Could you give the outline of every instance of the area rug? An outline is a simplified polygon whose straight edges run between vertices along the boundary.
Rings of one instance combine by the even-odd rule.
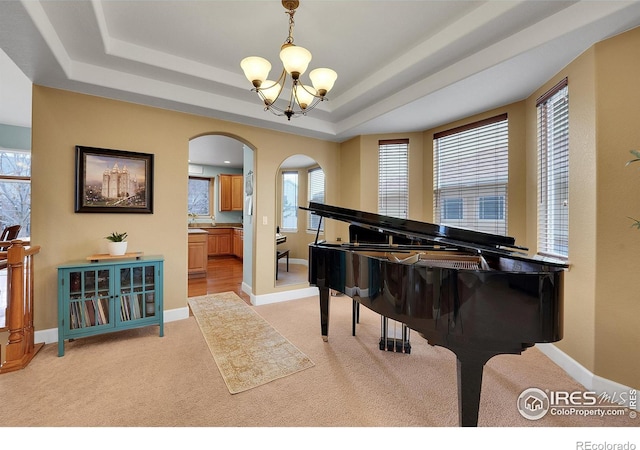
[[[222,376],[231,394],[235,394],[254,388],[314,366],[313,362],[233,292],[221,293],[189,298],[188,302]]]

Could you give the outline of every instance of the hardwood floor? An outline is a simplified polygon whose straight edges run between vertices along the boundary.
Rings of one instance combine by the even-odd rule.
[[[233,256],[217,257],[209,258],[208,263],[207,278],[201,278],[189,279],[188,284],[188,296],[190,297],[222,292],[233,291],[250,305],[250,297],[241,289],[243,274],[243,266],[242,261]]]

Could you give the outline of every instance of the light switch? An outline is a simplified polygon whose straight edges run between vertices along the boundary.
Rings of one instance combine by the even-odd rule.
[[[263,225],[267,225],[268,223],[267,216],[263,216]]]

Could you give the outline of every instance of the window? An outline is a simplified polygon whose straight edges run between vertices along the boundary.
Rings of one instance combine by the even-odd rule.
[[[498,116],[435,134],[434,139],[434,221],[440,224],[466,228],[493,234],[506,235],[507,231],[508,136],[508,121],[507,114]]]
[[[212,202],[213,195],[212,182],[210,178],[189,177],[188,186],[188,213],[200,216],[211,216],[213,211]]]
[[[325,187],[325,179],[323,170],[320,167],[308,170],[308,200],[314,202],[324,204],[325,200],[325,195],[324,191]],[[324,221],[320,221],[321,217],[317,215],[309,213],[308,216],[308,229],[314,231],[318,229],[318,225],[320,224],[320,230],[324,232]]]
[[[443,208],[443,218],[446,220],[463,220],[463,199],[459,198],[450,198],[448,199],[444,199]]]
[[[385,140],[379,141],[379,171],[378,210],[379,214],[400,218],[408,218],[408,151],[409,139],[401,139],[399,140]]]
[[[298,196],[298,173],[295,172],[286,171],[282,173],[282,224],[281,229],[287,231],[297,231]]]
[[[504,196],[486,196],[479,199],[479,220],[504,220]]]
[[[569,149],[569,123],[568,84],[566,78],[537,100],[538,125],[538,252],[542,254],[548,254],[553,256],[568,257],[568,249],[569,197],[569,163],[568,159]]]
[[[30,207],[31,209],[30,197],[31,153],[28,151],[20,150],[0,149],[0,232],[4,227],[18,224],[22,226],[19,236],[22,237],[30,236]]]

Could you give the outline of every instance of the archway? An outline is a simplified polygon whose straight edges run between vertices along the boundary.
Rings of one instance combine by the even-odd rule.
[[[276,210],[277,214],[276,235],[276,272],[274,276],[275,287],[285,286],[292,289],[297,289],[308,286],[308,245],[315,239],[315,235],[318,225],[318,218],[297,207],[306,206],[310,200],[323,203],[325,190],[324,171],[314,159],[306,155],[298,154],[289,157],[282,162],[276,174]]]
[[[191,227],[205,229],[208,233],[207,255],[209,259],[222,256],[237,258],[242,264],[242,291],[251,293],[253,284],[253,251],[254,231],[252,209],[253,192],[247,190],[252,184],[254,168],[254,148],[247,142],[238,136],[222,133],[210,133],[194,137],[189,142],[189,211],[194,211],[188,218]],[[222,234],[227,227],[230,236],[221,238],[213,237],[212,229]],[[194,192],[191,184],[206,184],[206,189]],[[234,200],[231,206],[220,196],[223,192],[226,199],[227,191]],[[238,239],[234,234],[237,229],[242,233],[239,243],[241,250],[237,249]],[[202,196],[206,197],[206,208],[194,208],[198,204],[203,205]],[[207,277],[215,277],[216,273],[207,273]],[[232,184],[226,180],[234,180]],[[219,246],[213,241],[219,241]]]

